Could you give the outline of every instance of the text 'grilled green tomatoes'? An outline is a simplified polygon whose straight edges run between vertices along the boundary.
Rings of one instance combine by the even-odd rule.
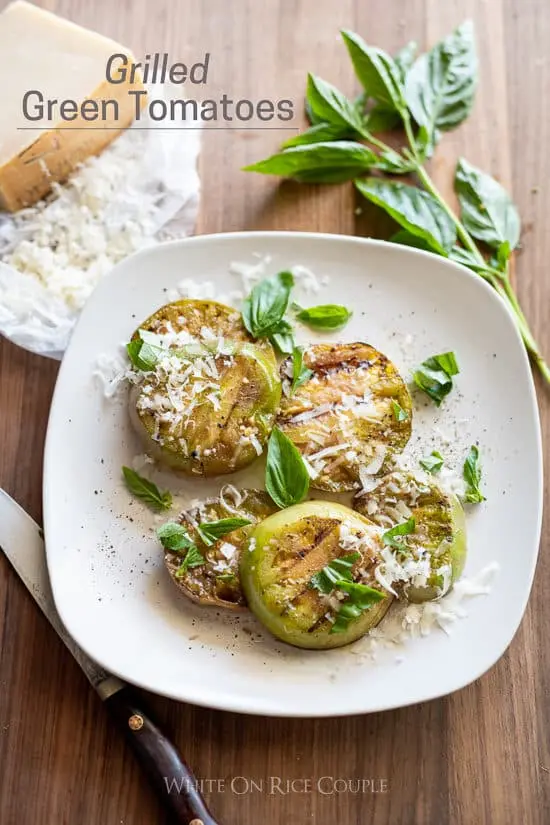
[[[303,355],[303,366],[313,372],[295,391],[284,394],[277,423],[280,428],[296,445],[311,467],[312,486],[326,491],[341,492],[360,489],[362,474],[374,475],[384,471],[394,453],[401,451],[407,443],[411,432],[412,406],[409,392],[396,368],[382,353],[365,343],[335,344],[322,344],[309,347]],[[281,372],[286,388],[288,379],[293,373],[290,359],[281,364]]]
[[[253,529],[240,557],[241,585],[250,609],[272,634],[283,641],[302,648],[323,649],[343,646],[363,636],[383,618],[392,600],[391,594],[378,588],[374,576],[381,546],[381,530],[347,507],[328,501],[307,501],[271,515]]]
[[[434,483],[417,479],[414,475],[403,472],[394,472],[382,478],[374,491],[354,497],[354,508],[384,529],[386,547],[383,553],[384,560],[378,570],[378,580],[409,600],[415,602],[433,600],[446,594],[462,572],[466,557],[466,529],[464,511],[457,497],[447,494]],[[411,531],[402,531],[397,525],[411,525]]]
[[[179,523],[184,529],[204,560],[192,566],[186,566],[184,562],[188,549],[184,546],[180,552],[165,547],[165,563],[172,580],[187,597],[197,603],[233,609],[243,608],[246,604],[240,585],[239,570],[239,558],[243,543],[248,537],[255,523],[270,515],[276,508],[266,492],[253,490],[238,490],[231,485],[226,485],[222,490],[219,498],[209,500],[181,515]],[[249,524],[232,529],[230,524],[248,520]]]
[[[184,473],[211,476],[233,472],[248,465],[261,454],[272,429],[281,394],[281,386],[275,363],[265,351],[250,343],[223,342],[215,345],[191,344],[176,350],[162,353],[151,371],[147,372],[131,394],[130,409],[134,423],[148,450],[155,458]]]

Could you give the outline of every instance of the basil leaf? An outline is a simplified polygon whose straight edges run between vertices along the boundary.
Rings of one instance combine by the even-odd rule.
[[[430,455],[424,458],[419,460],[419,462],[423,469],[432,474],[434,474],[440,471],[444,463],[444,460],[442,456],[439,452],[434,450]]]
[[[472,269],[476,269],[484,268],[480,264],[476,256],[471,252],[455,244],[450,251],[448,257],[455,262]]]
[[[250,334],[256,338],[266,337],[275,332],[286,311],[291,290],[294,284],[294,278],[290,272],[283,271],[261,281],[253,288],[250,294],[243,303],[242,312],[243,323]]]
[[[366,130],[372,134],[391,131],[401,125],[402,117],[392,104],[378,103],[366,114],[365,125]],[[412,64],[416,50],[416,43],[411,42],[395,55],[394,60],[401,82],[404,84],[406,73]],[[377,165],[381,170],[396,174],[400,174],[405,172],[403,159],[402,164],[395,164]],[[407,172],[411,171],[411,164],[408,164]]]
[[[225,574],[220,574],[216,575],[216,579],[219,581],[224,582],[232,582],[237,580],[237,578],[236,574],[232,573],[223,573]]]
[[[313,375],[313,371],[305,366],[303,360],[304,350],[300,347],[295,347],[292,354],[292,364],[293,372],[291,388],[291,395],[295,392],[297,388],[307,381]]]
[[[338,581],[335,588],[347,593],[351,596],[351,601],[363,610],[367,609],[373,604],[382,600],[385,598],[385,594],[379,590],[363,584],[345,580],[343,581]]]
[[[309,475],[300,453],[291,440],[278,428],[274,427],[268,443],[267,461],[265,481],[266,490],[277,506],[282,509],[298,503],[307,495],[309,488]]]
[[[507,240],[501,243],[498,247],[496,253],[496,258],[497,268],[504,271],[505,270],[509,260],[511,252],[511,243]]]
[[[406,521],[395,526],[382,534],[382,540],[385,545],[390,546],[403,552],[408,552],[406,545],[401,537],[403,537],[414,533],[416,525],[415,517],[411,517]]]
[[[344,602],[336,615],[335,620],[331,628],[330,633],[343,633],[348,629],[350,622],[362,616],[362,610],[352,602]]]
[[[402,118],[396,110],[381,103],[376,105],[367,113],[365,121],[365,128],[369,133],[374,134],[381,132],[388,132],[398,127],[402,122]]]
[[[138,370],[147,372],[153,370],[164,351],[161,347],[155,346],[140,338],[130,341],[126,346],[127,353],[132,364]]]
[[[433,356],[422,363],[419,369],[414,373],[413,378],[417,386],[422,390],[435,402],[437,406],[440,406],[445,396],[449,394],[453,386],[452,377],[460,372],[454,353],[450,352]]]
[[[440,406],[445,396],[449,394],[453,385],[452,379],[442,370],[434,370],[424,366],[415,372],[413,378],[416,385],[432,399],[437,406]]]
[[[182,562],[175,572],[175,576],[179,578],[185,574],[189,568],[193,568],[205,564],[205,558],[194,544],[189,547],[189,548]]]
[[[466,502],[471,503],[480,503],[486,500],[479,487],[481,479],[481,467],[479,461],[479,450],[477,446],[473,445],[464,463],[463,470],[463,477],[467,485],[464,497]]]
[[[400,404],[396,401],[392,399],[392,408],[394,416],[397,422],[403,422],[409,419],[409,415],[407,411],[402,408]]]
[[[264,174],[275,175],[291,178],[301,182],[318,183],[335,183],[351,180],[366,173],[376,163],[377,155],[362,144],[348,141],[322,142],[292,147],[254,164],[244,167],[244,171],[252,171]]]
[[[341,328],[347,324],[353,313],[342,305],[328,304],[304,309],[298,312],[296,317],[303,323],[314,329],[336,330]]]
[[[389,149],[390,150],[384,150],[379,153],[376,164],[374,168],[390,174],[407,174],[415,170],[413,162],[406,159],[393,150]]]
[[[452,377],[460,372],[454,352],[448,352],[433,356],[425,361],[423,365],[435,370],[436,369],[441,369],[446,373],[448,377]]]
[[[321,122],[312,126],[305,131],[285,141],[282,145],[282,149],[292,148],[296,146],[321,142],[330,142],[342,139],[347,139],[355,137],[356,133],[350,127],[337,125],[325,122]]]
[[[163,344],[163,340],[161,336],[146,329],[140,328],[138,331],[139,338],[143,341],[156,347],[164,350]]]
[[[330,632],[335,633],[344,632],[353,620],[359,618],[364,611],[369,609],[376,603],[384,599],[386,594],[376,589],[359,583],[344,581],[337,581],[335,587],[349,594],[349,599],[344,602],[339,609]]]
[[[434,253],[434,251],[424,239],[414,235],[406,230],[400,230],[389,238],[390,242],[415,248]]]
[[[437,142],[440,131],[447,131],[459,125],[469,114],[473,105],[477,81],[477,59],[475,49],[473,23],[467,20],[451,34],[427,53],[421,55],[415,62],[407,74],[405,85],[406,102],[417,124],[426,129],[423,143]]]
[[[172,504],[172,494],[168,491],[161,492],[157,486],[152,482],[145,478],[129,467],[123,466],[122,470],[125,482],[128,489],[134,496],[142,500],[152,509],[158,511],[166,510],[170,508]]]
[[[222,537],[235,530],[248,525],[252,523],[249,519],[237,517],[230,517],[211,522],[201,522],[197,528],[199,534],[202,540],[207,546],[211,546]]]
[[[350,127],[359,134],[363,134],[363,122],[355,104],[331,84],[312,74],[308,74],[308,78],[306,96],[311,110],[315,116],[333,125]]]
[[[408,44],[398,51],[394,57],[394,61],[400,75],[402,82],[404,82],[407,74],[412,65],[413,65],[417,50],[417,43],[411,40]]]
[[[368,200],[382,208],[408,232],[426,241],[432,249],[441,254],[446,255],[456,241],[456,229],[454,223],[441,206],[431,195],[414,187],[397,182],[374,178],[355,181],[356,188]]]
[[[314,126],[325,122],[323,118],[316,115],[313,111],[311,107],[309,102],[306,97],[304,104],[304,109],[306,117],[310,125]]]
[[[520,220],[516,207],[503,187],[490,176],[468,163],[465,159],[461,158],[458,163],[455,178],[455,187],[461,207],[462,222],[471,235],[495,248],[507,241],[513,250],[518,245],[520,234]]]
[[[188,534],[187,530],[180,524],[175,522],[169,522],[160,526],[157,530],[157,536],[165,549],[177,552],[190,549],[189,548],[195,544]]]
[[[283,319],[279,323],[273,330],[270,335],[269,338],[272,344],[277,348],[279,352],[285,355],[292,354],[295,346],[292,327],[288,322]]]
[[[350,31],[343,30],[342,35],[352,61],[356,75],[369,96],[377,101],[399,112],[403,112],[406,108],[404,96],[404,90],[399,69],[394,60],[386,53],[380,49],[367,45],[360,36]]]
[[[311,577],[309,583],[309,587],[315,589],[325,594],[329,594],[335,588],[336,583],[349,582],[353,582],[352,570],[353,566],[361,557],[359,552],[354,552],[341,557],[336,558]]]

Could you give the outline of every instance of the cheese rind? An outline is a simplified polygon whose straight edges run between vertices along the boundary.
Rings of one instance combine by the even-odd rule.
[[[2,102],[2,117],[0,121],[0,208],[14,211],[34,204],[49,192],[54,182],[65,180],[83,160],[102,151],[135,117],[135,97],[128,92],[144,88],[140,80],[115,84],[108,83],[105,77],[107,60],[114,53],[125,53],[133,63],[131,52],[113,41],[20,0],[8,6],[0,16],[0,73],[10,81],[9,89]],[[117,106],[105,106],[106,117],[94,121],[84,120],[79,113],[74,120],[66,121],[60,119],[53,123],[45,117],[38,121],[30,121],[24,116],[22,103],[25,93],[35,88],[45,99],[74,100],[80,105],[84,100],[116,100]]]

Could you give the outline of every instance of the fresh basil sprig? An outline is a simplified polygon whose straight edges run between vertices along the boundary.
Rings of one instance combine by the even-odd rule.
[[[466,484],[466,489],[464,497],[465,501],[469,503],[480,503],[486,500],[480,489],[481,475],[481,468],[479,460],[479,450],[476,445],[472,445],[463,467],[463,477]]]
[[[314,143],[295,145],[264,160],[244,167],[244,171],[254,171],[264,174],[280,176],[307,183],[337,183],[351,180],[366,173],[377,164],[377,157],[374,152],[361,144],[351,141],[328,142],[322,141]]]
[[[344,556],[336,558],[323,567],[322,569],[312,576],[309,582],[309,586],[325,594],[329,594],[335,588],[337,583],[342,582],[353,582],[352,567],[360,558],[360,553],[354,552]]]
[[[283,319],[276,326],[269,336],[271,342],[283,355],[289,355],[293,352],[295,345],[292,326],[287,321]]]
[[[477,83],[477,62],[472,21],[466,21],[450,35],[416,60],[406,75],[405,94],[408,107],[417,124],[425,129],[424,140],[428,147],[437,143],[440,137],[440,132],[452,129],[459,125],[469,114],[473,105]]]
[[[462,212],[458,217],[435,185],[424,165],[443,133],[454,128],[467,117],[473,106],[478,76],[473,24],[467,21],[429,51],[414,60],[415,46],[410,44],[394,58],[380,49],[368,44],[356,33],[343,31],[342,36],[363,89],[357,100],[350,101],[332,85],[313,77],[309,78],[306,111],[312,128],[286,143],[283,151],[266,160],[249,166],[248,170],[291,177],[311,183],[335,183],[355,177],[358,191],[393,218],[402,229],[391,240],[444,256],[469,268],[486,280],[509,305],[526,348],[546,381],[550,384],[550,370],[528,326],[509,278],[509,258],[519,241],[520,223],[516,208],[502,186],[489,176],[462,160],[458,163],[455,184]],[[375,134],[396,127],[403,128],[407,146],[398,152]],[[419,184],[418,188],[383,178],[364,178],[370,168],[392,176],[413,172]],[[492,254],[478,244],[478,240],[492,248]]]
[[[395,420],[400,423],[409,420],[409,413],[404,409],[401,406],[398,402],[393,399],[392,402],[392,409]]]
[[[504,189],[496,180],[470,164],[462,157],[458,162],[455,178],[455,188],[459,199],[463,224],[473,237],[497,249],[507,241],[511,250],[518,245],[520,234],[520,221],[517,209]]]
[[[404,537],[413,533],[414,533],[416,526],[416,521],[413,516],[406,521],[395,526],[386,531],[382,535],[382,540],[384,544],[398,550],[403,553],[407,553],[408,549],[404,541]]]
[[[310,73],[308,78],[306,95],[310,110],[316,118],[336,126],[350,128],[359,134],[363,133],[363,123],[357,107],[336,88],[331,84]]]
[[[431,398],[437,406],[440,406],[443,400],[451,391],[453,387],[453,376],[459,373],[459,369],[454,352],[448,352],[433,356],[422,363],[420,367],[416,370],[413,377],[415,384]]]
[[[341,633],[346,631],[351,621],[360,617],[362,613],[369,609],[375,604],[383,600],[386,596],[382,591],[360,583],[341,581],[336,583],[336,588],[348,594],[348,599],[343,602],[336,615],[335,620],[331,628],[331,633]]]
[[[304,499],[309,489],[309,474],[300,453],[292,441],[278,428],[274,427],[270,436],[268,444],[265,484],[268,493],[278,507],[282,509],[298,503]]]
[[[146,330],[141,329],[137,332],[139,337],[130,341],[126,346],[128,356],[133,366],[140,371],[153,371],[160,357],[164,354],[165,350],[161,345],[161,340],[159,336]]]
[[[191,545],[181,563],[175,572],[176,577],[182,577],[187,571],[190,568],[201,566],[206,562],[203,556],[195,545]]]
[[[212,545],[221,538],[235,530],[251,524],[249,519],[237,517],[230,517],[211,522],[202,522],[198,525],[197,530],[203,542],[208,546]]]
[[[127,466],[123,466],[122,471],[125,482],[128,489],[134,496],[142,500],[152,509],[158,511],[168,510],[172,504],[172,494],[168,491],[161,492],[155,484]]]
[[[261,281],[254,286],[248,297],[244,300],[242,308],[242,319],[247,330],[255,338],[266,338],[278,331],[287,308],[291,290],[294,284],[294,278],[290,272],[283,271]]]
[[[306,325],[314,329],[329,330],[335,330],[340,329],[347,324],[353,313],[343,305],[330,304],[326,304],[303,309],[297,312],[296,318]]]
[[[342,35],[356,73],[365,90],[370,97],[398,112],[402,112],[406,110],[405,98],[401,72],[393,59],[387,53],[380,49],[369,45],[358,35],[348,30],[343,30]]]
[[[438,473],[443,466],[444,462],[444,458],[439,452],[434,450],[430,455],[423,458],[418,461],[424,470],[432,474]]]
[[[298,146],[330,142],[340,139],[351,139],[353,135],[352,131],[346,127],[325,122],[321,122],[313,125],[306,131],[288,139],[282,144],[282,149],[287,149]]]
[[[401,81],[404,82],[407,76],[407,74],[414,62],[418,48],[417,42],[411,41],[400,49],[394,56],[394,62],[399,74]]]
[[[382,592],[366,585],[354,582],[352,571],[353,566],[360,558],[360,553],[355,552],[334,559],[312,576],[308,586],[324,594],[329,594],[335,590],[339,590],[346,593],[348,597],[346,601],[342,603],[335,617],[331,633],[344,632],[351,621],[361,616],[363,612],[385,597]]]
[[[425,241],[430,249],[444,255],[448,254],[456,240],[456,229],[453,221],[433,196],[415,187],[379,178],[368,178],[356,181],[356,187],[365,198],[383,209],[409,233]]]
[[[175,572],[175,576],[179,578],[183,576],[189,569],[203,565],[206,560],[196,545],[189,536],[186,529],[180,524],[175,522],[169,522],[157,528],[157,535],[162,545],[166,550],[180,554],[185,554],[179,566]]]
[[[304,365],[304,351],[302,347],[295,347],[292,353],[292,371],[291,394],[293,394],[299,387],[313,376],[313,371]]]
[[[176,522],[168,522],[157,528],[157,536],[161,542],[162,546],[166,549],[175,552],[180,552],[188,550],[194,543],[187,531],[182,525]]]

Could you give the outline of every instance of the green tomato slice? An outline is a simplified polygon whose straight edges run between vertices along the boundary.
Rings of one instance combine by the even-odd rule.
[[[156,459],[183,473],[204,476],[212,476],[234,472],[248,465],[262,453],[274,423],[281,394],[281,386],[275,362],[268,353],[253,344],[224,342],[221,347],[193,344],[176,351],[171,351],[159,359],[153,371],[146,373],[131,395],[130,410],[133,422],[147,449]]]
[[[351,619],[342,632],[334,632],[339,612],[349,603],[349,596],[337,587],[329,593],[322,592],[312,584],[312,579],[333,561],[358,553],[349,572],[351,582],[378,589],[374,576],[380,545],[380,530],[367,520],[343,505],[326,501],[307,501],[271,515],[254,528],[240,557],[241,585],[250,609],[272,634],[282,641],[301,648],[322,649],[341,647],[359,638],[380,622],[393,600],[389,592],[377,593],[380,599]]]
[[[196,603],[231,609],[245,608],[246,601],[240,585],[239,568],[239,558],[244,543],[257,523],[274,512],[276,508],[266,492],[250,489],[238,490],[231,485],[225,485],[218,498],[208,500],[182,514],[179,521],[204,558],[204,564],[182,570],[182,562],[185,554],[165,549],[165,565],[173,581],[183,594]],[[236,517],[246,519],[252,523],[236,529],[226,534],[212,544],[205,543],[198,528],[202,524]]]
[[[312,376],[291,394],[288,377],[292,375],[292,364],[289,359],[280,366],[285,388],[277,424],[295,444],[312,468],[311,487],[333,492],[353,491],[361,488],[361,468],[367,468],[371,474],[382,474],[389,466],[392,455],[403,450],[411,435],[412,402],[407,388],[396,368],[386,356],[368,344],[357,342],[348,344],[322,344],[309,347],[303,357],[304,366],[312,371]]]
[[[402,550],[390,547],[386,548],[385,554],[392,553],[397,563],[408,576],[400,579],[402,573],[391,561],[380,569],[384,576],[396,577],[392,582],[392,587],[409,601],[422,602],[437,599],[446,594],[463,572],[467,551],[465,515],[461,504],[456,496],[447,494],[436,483],[419,479],[412,474],[398,471],[391,473],[382,479],[373,491],[355,496],[353,507],[386,531],[411,518],[415,520],[415,532],[402,537]]]
[[[252,340],[243,324],[240,312],[233,308],[219,302],[211,300],[182,299],[163,306],[143,322],[139,328],[160,335],[187,333],[190,338],[197,340],[206,341],[214,337],[223,337],[233,341],[239,341],[243,342]],[[136,330],[133,337],[137,339],[140,330]],[[268,349],[273,353],[271,346],[267,344]],[[184,344],[189,342],[184,340]]]

